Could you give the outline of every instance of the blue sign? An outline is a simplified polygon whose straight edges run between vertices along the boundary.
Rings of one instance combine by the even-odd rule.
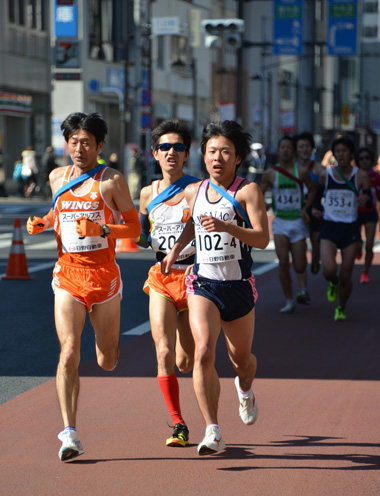
[[[91,79],[88,84],[90,90],[95,92],[99,90],[100,86],[100,81],[96,79]]]
[[[149,90],[143,89],[141,92],[141,105],[144,106],[149,106],[151,103],[151,93]]]
[[[78,13],[77,9],[76,0],[69,2],[62,2],[62,0],[55,0],[54,20],[55,22],[55,37],[78,37]]]
[[[107,86],[110,87],[117,88],[124,93],[125,89],[125,73],[124,69],[117,68],[111,67],[107,67]]]
[[[327,53],[330,55],[356,55],[358,52],[358,0],[329,0],[328,7],[328,14]]]
[[[150,129],[152,126],[152,116],[148,113],[143,112],[141,115],[141,126],[143,130]]]
[[[303,54],[303,0],[274,0],[273,4],[274,8],[273,19],[274,24],[273,27],[273,55],[294,55],[298,56]]]

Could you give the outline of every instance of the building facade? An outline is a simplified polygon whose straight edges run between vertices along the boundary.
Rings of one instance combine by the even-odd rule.
[[[10,0],[3,0],[0,4],[0,152],[7,177],[12,177],[13,165],[27,145],[33,145],[39,157],[50,143],[51,135],[50,131],[51,113],[50,42],[50,11],[49,0],[21,0],[17,2]]]

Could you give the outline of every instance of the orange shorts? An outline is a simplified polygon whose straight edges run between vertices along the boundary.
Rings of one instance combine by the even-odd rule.
[[[151,267],[148,274],[148,278],[143,286],[143,290],[149,295],[150,289],[172,302],[173,302],[176,307],[178,312],[188,309],[187,301],[186,297],[185,270],[172,269],[172,273],[168,276],[163,275],[161,272],[161,268],[160,264],[156,264]]]
[[[113,261],[106,264],[98,265],[92,267],[68,264],[58,260],[54,268],[52,286],[54,293],[56,288],[62,289],[68,293],[76,300],[86,306],[87,310],[91,313],[93,304],[98,304],[105,303],[119,294],[121,298],[123,288],[121,279],[119,266]]]

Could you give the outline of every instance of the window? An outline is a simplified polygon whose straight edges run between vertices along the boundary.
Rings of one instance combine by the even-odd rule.
[[[364,7],[363,9],[364,13],[376,13],[378,10],[378,1],[376,0],[372,0],[364,3]]]
[[[120,61],[124,59],[124,32],[123,27],[124,15],[123,0],[89,0],[88,5],[89,43],[90,57],[102,60],[113,61]]]
[[[49,0],[8,0],[8,14],[9,22],[22,26],[25,26],[30,29],[46,30],[46,2]]]
[[[363,31],[363,37],[368,38],[377,38],[377,34],[378,30],[377,26],[364,26]]]
[[[27,26],[30,28],[36,29],[37,25],[37,23],[36,0],[28,0],[27,3]]]
[[[15,22],[21,25],[25,25],[25,17],[24,4],[24,0],[18,0],[18,21]]]
[[[160,69],[164,69],[164,58],[165,60],[164,53],[164,37],[162,36],[158,36],[157,39],[157,60],[156,58],[157,64],[157,68]]]
[[[16,21],[15,3],[14,0],[8,0],[8,18],[10,23],[15,23]]]

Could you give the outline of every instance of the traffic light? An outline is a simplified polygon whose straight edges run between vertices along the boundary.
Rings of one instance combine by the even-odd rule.
[[[205,42],[206,46],[212,46],[207,43],[207,38],[212,36],[213,37],[217,36],[224,37],[226,44],[234,48],[238,48],[241,46],[242,38],[242,34],[244,30],[244,20],[238,19],[206,19],[201,22],[202,30],[206,36]]]

